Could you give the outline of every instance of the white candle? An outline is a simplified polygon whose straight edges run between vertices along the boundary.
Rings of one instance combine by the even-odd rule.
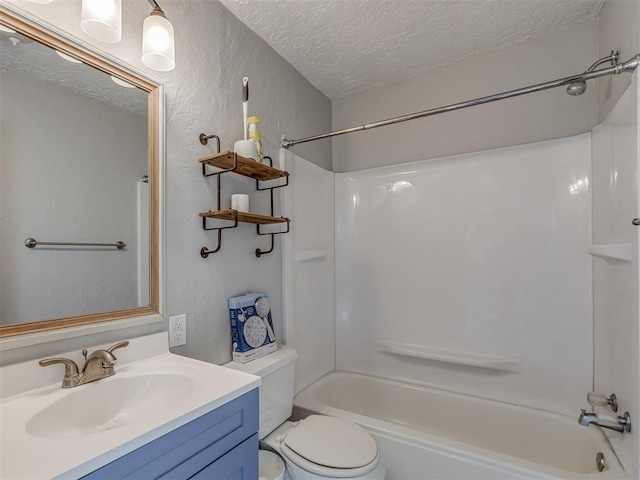
[[[249,195],[245,194],[233,194],[231,198],[231,205],[232,209],[243,212],[249,212]]]

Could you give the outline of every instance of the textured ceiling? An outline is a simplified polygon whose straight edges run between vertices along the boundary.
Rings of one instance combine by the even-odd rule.
[[[528,38],[552,31],[570,23],[594,20],[605,0],[280,0],[221,0],[222,4],[267,42],[321,91],[333,99],[413,75],[421,71],[455,62],[464,58],[515,44]]]
[[[129,111],[137,115],[147,117],[147,102],[148,94],[137,88],[125,88],[115,84],[107,74],[83,63],[72,63],[62,58],[51,48],[18,34],[11,34],[0,31],[0,67],[7,69],[19,71],[42,81],[58,85],[74,92]]]

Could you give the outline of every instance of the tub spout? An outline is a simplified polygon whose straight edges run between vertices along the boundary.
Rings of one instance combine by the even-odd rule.
[[[595,413],[587,413],[585,409],[582,409],[578,420],[579,424],[583,426],[587,426],[593,423],[597,424],[598,421],[596,416]]]
[[[588,413],[586,410],[582,409],[578,420],[579,424],[584,426],[588,426],[592,424],[605,428],[617,431],[622,433],[631,431],[631,424],[629,412],[625,412],[624,416],[617,416],[617,425],[612,424],[600,423],[596,414],[594,413]]]

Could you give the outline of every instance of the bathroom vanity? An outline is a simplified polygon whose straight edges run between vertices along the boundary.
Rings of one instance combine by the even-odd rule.
[[[118,361],[114,376],[72,388],[61,388],[63,367],[39,367],[37,360],[0,368],[0,422],[3,426],[0,441],[0,479],[42,478],[76,478],[99,479],[138,478],[258,478],[258,397],[259,377],[169,353],[167,333],[163,332],[130,340],[130,346],[117,351]],[[78,352],[62,355],[72,359]]]
[[[255,389],[247,393],[151,442],[83,477],[85,479],[101,479],[110,480],[122,478],[142,478],[151,479],[168,477],[185,479],[189,478],[244,479],[257,478],[258,468],[258,390]]]

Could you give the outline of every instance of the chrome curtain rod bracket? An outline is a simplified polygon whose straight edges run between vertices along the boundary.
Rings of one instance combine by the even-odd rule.
[[[88,246],[92,247],[96,246],[101,247],[115,247],[119,250],[126,248],[126,243],[119,241],[112,243],[81,243],[59,242],[43,242],[37,241],[33,238],[27,238],[23,244],[28,248],[34,248],[39,245],[54,246]]]
[[[308,137],[300,139],[283,139],[281,143],[282,148],[288,149],[298,144],[371,129],[426,117],[505,99],[567,85],[579,81],[584,81],[610,75],[615,75],[635,71],[640,63],[640,53],[623,63],[614,63],[618,53],[612,51],[611,55],[604,60],[611,60],[614,64],[610,67],[593,71],[587,71],[581,74],[513,90],[428,110],[359,126]],[[600,59],[589,68],[595,68],[600,61]]]

